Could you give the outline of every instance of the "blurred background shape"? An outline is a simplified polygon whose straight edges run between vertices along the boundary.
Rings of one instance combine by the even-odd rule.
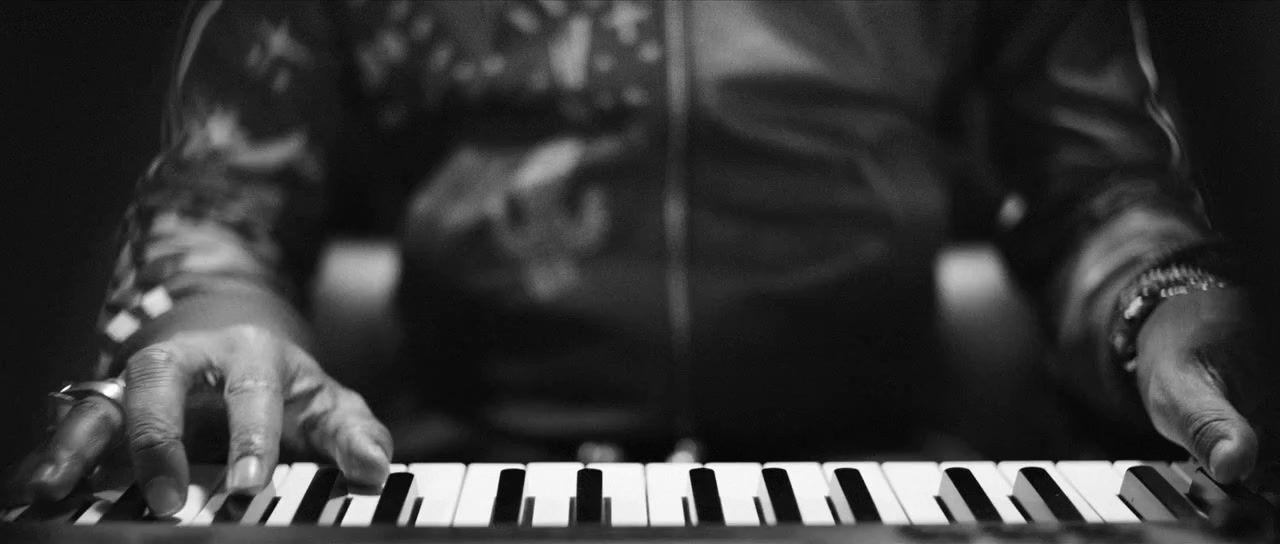
[[[0,102],[4,157],[0,164],[4,232],[3,323],[0,338],[0,412],[5,423],[0,449],[0,465],[8,465],[37,441],[45,424],[43,394],[88,367],[94,356],[93,324],[114,249],[110,243],[134,182],[158,147],[160,102],[185,7],[182,2],[140,1],[136,2],[8,2],[0,5]],[[1167,90],[1174,92],[1195,173],[1216,226],[1243,244],[1264,266],[1264,306],[1275,308],[1280,302],[1280,248],[1275,210],[1280,204],[1280,25],[1280,2],[1148,2],[1154,52]],[[1059,420],[1055,403],[1028,404],[1029,397],[1055,400],[1033,367],[1041,347],[1031,310],[1012,288],[989,247],[977,242],[1001,202],[999,197],[957,189],[956,243],[937,264],[944,304],[938,317],[949,354],[945,372],[966,371],[979,381],[990,377],[990,388],[966,389],[945,400],[954,430],[993,457],[1020,457],[1054,446],[1031,433],[1010,441],[1014,429],[1049,431]],[[398,195],[364,191],[352,184],[340,188],[335,220],[344,239],[330,247],[314,288],[314,315],[332,372],[358,388],[370,386],[367,365],[387,363],[395,341],[387,289],[397,274],[393,248],[386,244],[393,218],[375,213],[399,202]]]

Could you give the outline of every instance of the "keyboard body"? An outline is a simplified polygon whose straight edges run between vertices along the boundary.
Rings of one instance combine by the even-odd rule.
[[[722,527],[654,528],[579,528],[565,529],[519,528],[441,529],[398,527],[249,527],[234,525],[184,527],[131,523],[81,527],[49,524],[16,523],[0,526],[0,542],[68,544],[97,544],[110,542],[315,544],[322,543],[367,544],[434,542],[485,543],[510,543],[613,542],[627,544],[653,544],[657,542],[714,543],[909,544],[971,543],[976,544],[1073,544],[1096,543],[1224,544],[1274,542],[1268,537],[1228,538],[1191,525],[1161,523],[1139,524],[1038,524],[1013,528],[1003,525],[905,526],[874,525],[826,527],[782,526],[748,528]]]
[[[690,464],[564,463],[492,464],[421,463],[396,465],[380,492],[349,490],[336,468],[308,463],[281,464],[274,471],[271,484],[255,497],[228,496],[222,489],[222,466],[194,466],[186,507],[171,519],[153,519],[128,473],[101,471],[67,502],[20,507],[0,514],[0,542],[469,542],[514,541],[723,542],[1272,542],[1269,522],[1230,538],[1207,528],[1210,515],[1217,505],[1259,500],[1229,486],[1218,486],[1195,464],[1142,461],[967,461],[963,462],[723,463]]]

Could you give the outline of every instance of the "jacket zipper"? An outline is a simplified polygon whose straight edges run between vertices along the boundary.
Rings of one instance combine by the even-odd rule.
[[[687,238],[688,234],[688,135],[689,109],[688,59],[685,40],[686,6],[681,0],[663,0],[667,79],[667,158],[665,171],[666,183],[663,199],[663,212],[665,239],[668,258],[666,274],[669,322],[671,327],[672,381],[675,397],[674,427],[678,437],[691,440],[695,430],[693,410],[690,295],[689,291]]]

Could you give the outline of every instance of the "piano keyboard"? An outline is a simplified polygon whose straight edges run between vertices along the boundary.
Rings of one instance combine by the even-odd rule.
[[[279,526],[387,526],[453,528],[677,527],[828,526],[873,524],[904,526],[963,524],[1125,524],[1149,521],[1193,522],[1205,519],[1212,506],[1234,496],[1193,464],[1131,461],[1010,461],[1002,462],[829,462],[665,464],[594,463],[464,464],[439,463],[395,464],[379,495],[349,492],[337,469],[305,462],[277,465],[267,488],[253,497],[227,496],[222,487],[222,467],[194,466],[186,505],[172,519],[156,520],[147,511],[140,489],[123,476],[101,479],[99,488],[52,504],[36,504],[4,512],[3,521],[99,525],[126,521],[198,526],[224,524]]]

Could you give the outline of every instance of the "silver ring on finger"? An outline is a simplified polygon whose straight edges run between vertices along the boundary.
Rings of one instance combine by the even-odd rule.
[[[49,393],[51,419],[55,424],[62,421],[76,403],[90,396],[100,396],[110,401],[117,409],[121,409],[125,390],[125,383],[120,377],[103,380],[86,381],[69,383],[57,391]]]

